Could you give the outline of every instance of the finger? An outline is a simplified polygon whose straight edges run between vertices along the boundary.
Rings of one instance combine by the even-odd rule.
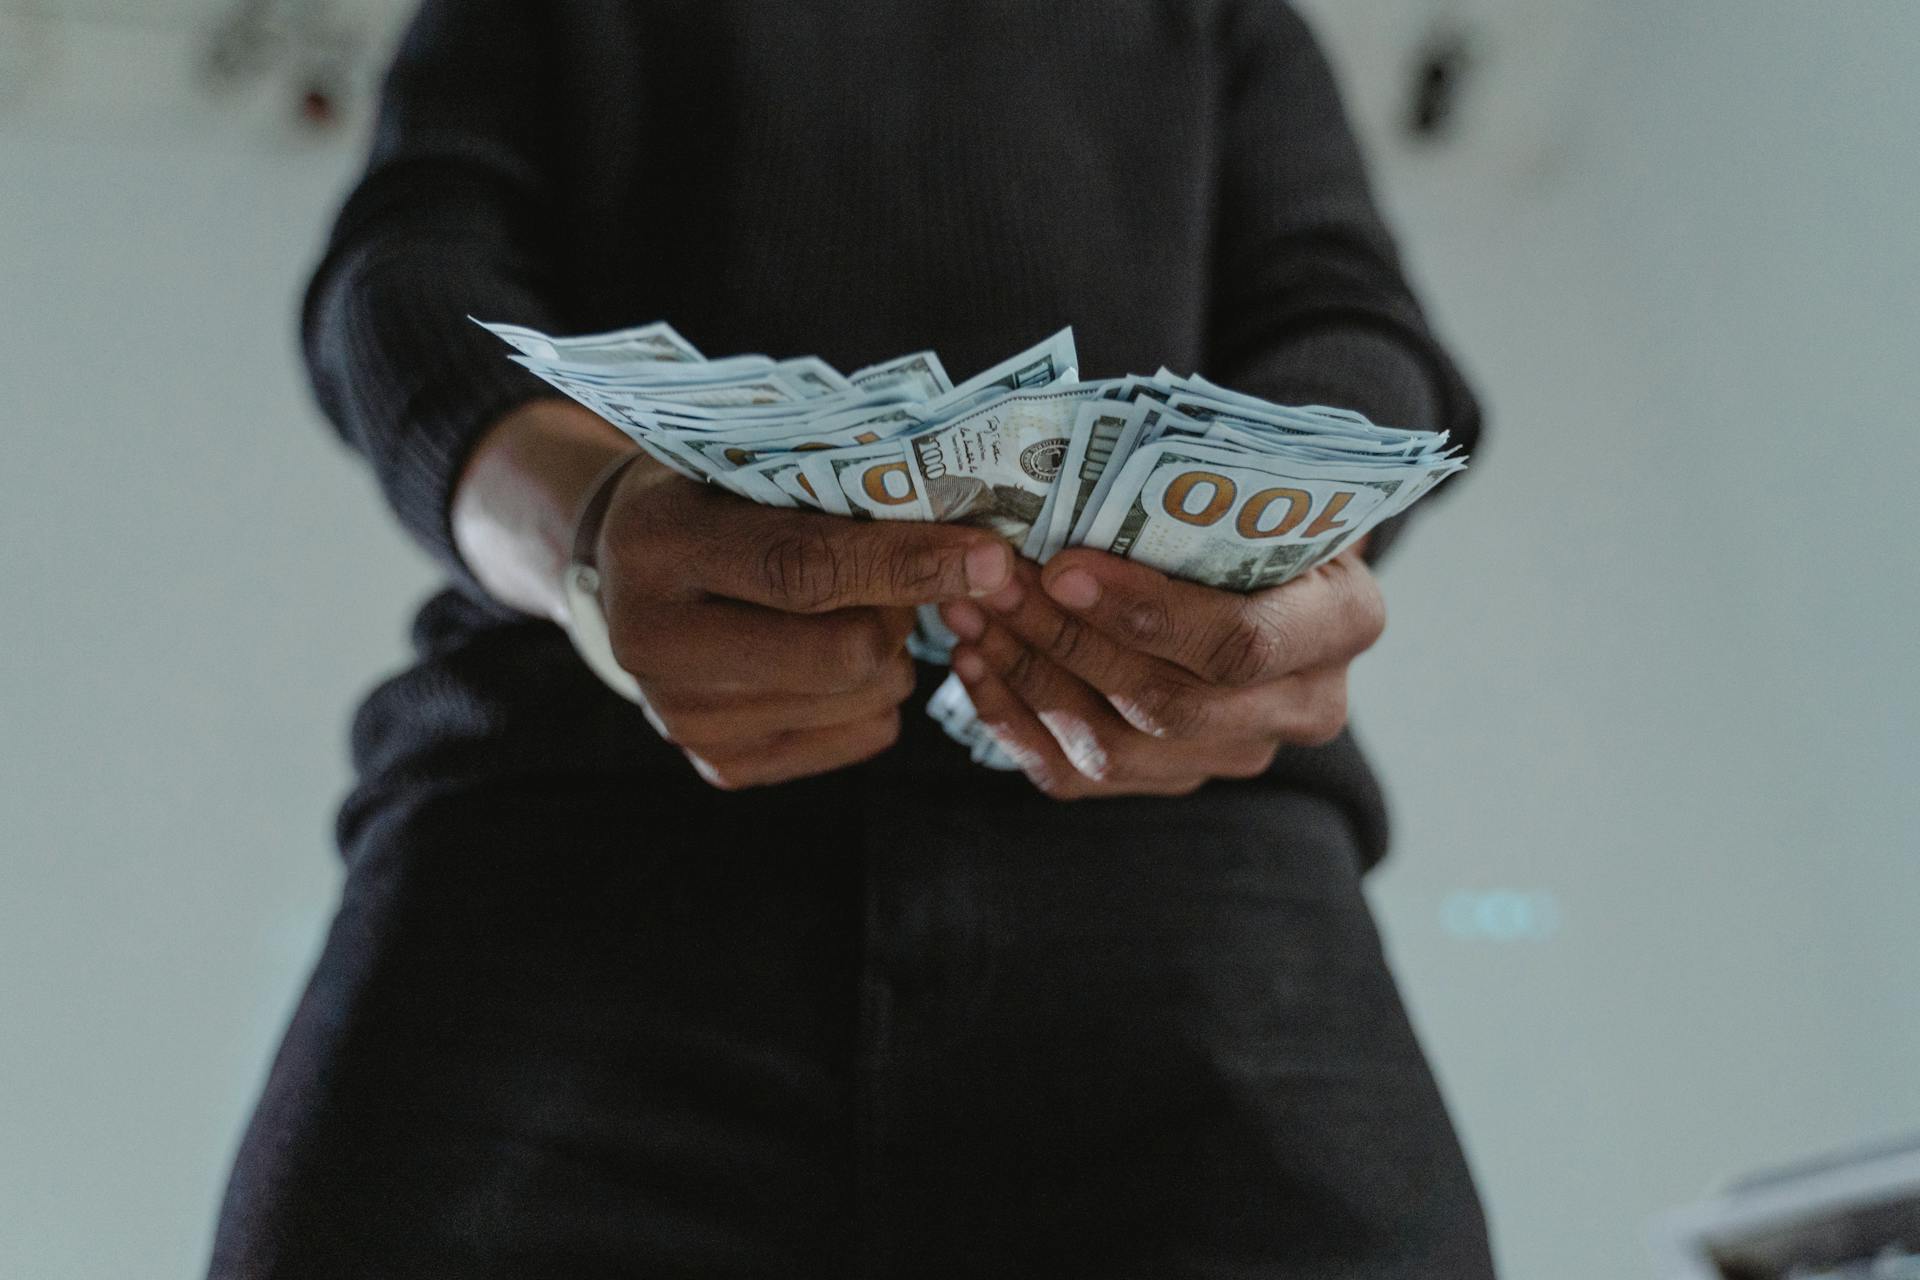
[[[1094,627],[1058,606],[1040,589],[1040,568],[1023,559],[1016,565],[1013,579],[1006,587],[977,601],[952,602],[940,607],[943,620],[958,635],[970,639],[980,634],[988,614],[1057,664],[1105,692],[1116,692],[1154,670],[1172,672],[1180,670],[1159,660],[1124,647]]]
[[[1054,738],[1029,707],[1014,696],[974,647],[964,644],[956,647],[952,656],[952,669],[965,688],[980,722],[1036,788],[1054,799],[1075,799],[1091,793],[1091,785],[1068,760]]]
[[[1120,717],[1099,692],[1041,656],[1032,654],[1008,631],[990,624],[974,643],[1003,682],[1052,733],[1065,756],[1088,778],[1120,791],[1165,793],[1167,785],[1196,777],[1249,777],[1264,772],[1270,765],[1281,736],[1263,726],[1273,715],[1272,707],[1233,707],[1232,714],[1213,717],[1217,725],[1231,720],[1262,727],[1233,733],[1222,729],[1191,739],[1152,736]],[[1220,699],[1234,704],[1260,693],[1270,701],[1275,697],[1271,686],[1261,690],[1230,691]]]
[[[981,595],[1003,586],[1012,571],[1013,552],[1005,541],[984,529],[920,522],[860,521],[810,512],[758,506],[734,499],[706,507],[715,517],[684,530],[678,544],[693,568],[693,582],[713,594],[794,613],[816,613],[857,606],[910,606]]]
[[[1147,566],[1089,549],[1064,551],[1047,566],[1042,578],[1044,589],[1057,604],[1123,644],[1175,664],[1213,685],[1251,685],[1293,672],[1351,660],[1375,641],[1385,626],[1384,604],[1370,572],[1359,558],[1346,554],[1285,585],[1243,595],[1175,580]]]
[[[816,615],[797,615],[759,606],[724,600],[626,607],[617,595],[609,595],[610,636],[617,661],[645,685],[672,688],[698,686],[717,696],[735,699],[780,694],[810,696],[842,693],[864,688],[899,664],[914,619],[910,609],[857,608]]]
[[[1152,737],[1174,740],[1270,738],[1271,707],[1265,698],[1242,696],[1261,692],[1260,685],[1246,690],[1217,688],[1176,664],[1124,647],[1101,631],[1065,612],[1038,589],[1038,573],[1022,565],[1013,584],[979,602],[956,602],[942,607],[942,617],[962,638],[974,638],[986,625],[984,607],[995,610],[994,622],[1007,627],[1016,637],[1106,696],[1110,705],[1133,728]]]
[[[1089,781],[1132,781],[1170,771],[1155,766],[1169,762],[1174,753],[1125,722],[1098,691],[1024,644],[1004,627],[990,625],[972,642],[997,677],[1051,734],[1064,757]]]
[[[1268,740],[1300,746],[1321,746],[1337,737],[1346,725],[1348,716],[1348,672],[1343,665],[1299,673],[1264,689],[1246,691],[1250,694],[1267,694],[1263,722]]]
[[[705,689],[651,691],[649,699],[665,739],[699,755],[736,754],[768,744],[784,733],[842,725],[865,720],[895,708],[911,696],[916,684],[912,660],[900,653],[868,686],[825,696],[776,696],[744,701],[726,699]]]
[[[978,602],[956,602],[942,607],[942,619],[962,639],[977,639],[988,627],[986,609],[994,610],[994,622],[1005,627],[1024,644],[1106,696],[1112,708],[1135,729],[1155,737],[1182,739],[1217,734],[1252,736],[1258,725],[1219,713],[1235,709],[1222,693],[1181,667],[1124,646],[1056,605],[1039,589],[1037,572],[1022,564],[1012,584]]]
[[[688,751],[688,758],[704,780],[720,790],[734,790],[783,782],[824,773],[869,759],[891,747],[900,733],[900,716],[897,708],[855,723],[789,733],[741,754],[722,754],[714,759]]]
[[[1037,590],[1018,591],[1011,586],[979,602],[958,602],[941,607],[942,618],[962,640],[979,641],[993,628],[1005,628],[1015,640],[1104,695],[1109,705],[1135,730],[1171,744],[1189,742],[1204,750],[1178,759],[1202,765],[1219,777],[1263,772],[1277,742],[1314,746],[1336,736],[1346,719],[1347,668],[1343,665],[1290,674],[1264,684],[1238,688],[1216,688],[1171,663],[1123,648],[1093,628],[1067,615]],[[1014,693],[1030,701],[1045,694],[1014,681]],[[1025,675],[1038,667],[1024,662],[1007,676]],[[1030,572],[1023,565],[1016,581],[1025,586]],[[990,655],[1000,651],[994,642],[983,646]],[[981,606],[998,611],[989,617]]]
[[[1272,759],[1273,747],[1247,743],[1234,750],[1229,768],[1207,769],[1188,767],[1163,776],[1110,777],[1094,782],[1075,769],[1041,718],[1020,700],[971,645],[961,645],[954,653],[954,670],[965,686],[979,718],[1037,788],[1057,800],[1126,795],[1186,796],[1194,792],[1215,776],[1251,777]]]

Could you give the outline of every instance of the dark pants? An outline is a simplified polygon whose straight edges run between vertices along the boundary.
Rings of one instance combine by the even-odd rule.
[[[633,776],[557,776],[396,802],[357,830],[340,912],[244,1142],[219,1226],[215,1277],[1257,1277],[1476,1278],[1491,1275],[1480,1208],[1439,1096],[1404,1015],[1361,894],[1354,842],[1337,811],[1318,799],[1256,785],[1211,787],[1189,800],[1052,803],[1009,781],[872,784],[856,772],[773,790],[722,796],[688,779],[637,787]]]

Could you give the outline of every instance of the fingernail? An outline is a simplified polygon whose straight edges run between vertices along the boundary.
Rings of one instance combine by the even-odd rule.
[[[1108,758],[1088,725],[1077,717],[1055,710],[1039,711],[1036,716],[1055,738],[1070,761],[1081,774],[1094,781],[1104,780],[1108,767]]]
[[[983,661],[978,654],[968,650],[960,650],[953,655],[952,666],[956,674],[965,682],[973,682],[978,680],[984,675],[985,669]]]
[[[964,568],[968,584],[969,594],[976,597],[988,594],[998,589],[1010,579],[1012,569],[1011,549],[1003,543],[982,543],[968,551],[964,560]]]
[[[1048,594],[1058,603],[1068,608],[1082,610],[1090,607],[1097,601],[1100,589],[1097,580],[1090,574],[1082,570],[1070,569],[1061,573],[1045,584]]]
[[[941,614],[947,626],[961,639],[970,641],[977,640],[984,632],[986,625],[986,617],[977,606],[966,602],[954,602],[942,607]]]
[[[1018,607],[1023,596],[1023,589],[1016,578],[1010,581],[1001,589],[988,595],[983,601],[988,607],[1002,613],[1009,612]]]
[[[1134,728],[1150,736],[1157,738],[1165,737],[1165,730],[1155,722],[1139,704],[1132,699],[1119,695],[1110,695],[1108,700],[1118,713]]]

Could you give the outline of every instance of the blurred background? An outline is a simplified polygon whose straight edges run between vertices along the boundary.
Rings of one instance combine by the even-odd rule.
[[[1649,1276],[1647,1221],[1747,1170],[1920,1128],[1920,674],[1920,578],[1902,552],[1902,492],[1920,473],[1919,6],[1908,0],[1367,0],[1312,0],[1423,294],[1491,407],[1493,432],[1469,484],[1426,517],[1384,572],[1394,624],[1359,670],[1355,717],[1391,788],[1398,838],[1372,889],[1405,989],[1482,1182],[1505,1275],[1574,1280]],[[344,726],[359,692],[402,659],[406,618],[435,578],[311,408],[293,353],[294,298],[357,161],[378,60],[404,5],[182,0],[0,0],[0,547],[0,1276],[61,1280],[197,1275],[232,1148],[332,907],[331,811],[346,784]]]

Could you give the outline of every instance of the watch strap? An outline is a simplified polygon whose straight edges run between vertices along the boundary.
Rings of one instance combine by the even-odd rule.
[[[571,556],[563,577],[568,633],[575,649],[599,679],[626,699],[644,705],[644,698],[635,679],[616,660],[600,595],[602,579],[597,562],[599,536],[619,482],[629,467],[646,454],[637,449],[610,464],[595,481],[575,523]]]

